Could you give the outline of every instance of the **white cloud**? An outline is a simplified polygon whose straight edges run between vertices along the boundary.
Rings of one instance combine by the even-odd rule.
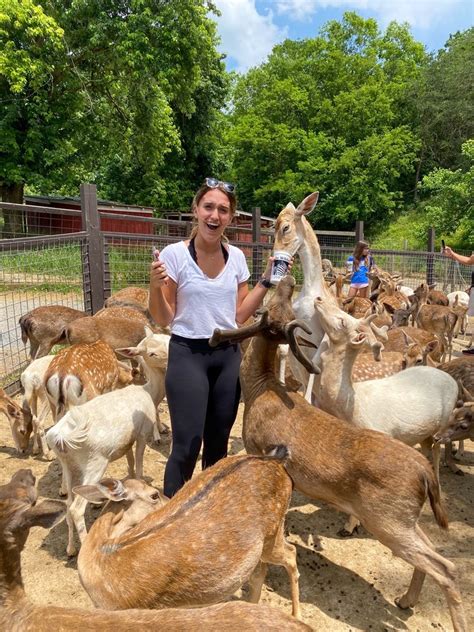
[[[462,5],[472,8],[471,0],[435,0],[271,0],[271,4],[277,14],[286,16],[290,19],[302,20],[314,17],[319,9],[336,9],[372,12],[382,26],[393,20],[400,22],[407,22],[413,27],[428,28],[453,11],[459,10]]]
[[[276,44],[284,40],[287,36],[287,29],[278,27],[273,21],[273,14],[271,10],[264,15],[260,15],[257,11],[254,0],[215,0],[215,4],[222,14],[217,20],[218,28],[222,43],[219,49],[235,62],[236,70],[244,72],[250,68],[263,62]]]
[[[219,49],[227,55],[228,67],[234,68],[240,72],[245,72],[251,67],[263,63],[274,46],[288,37],[289,29],[293,30],[303,21],[315,24],[314,33],[318,31],[323,22],[319,19],[318,12],[322,9],[344,11],[359,11],[376,19],[381,29],[385,28],[390,21],[394,20],[400,23],[406,22],[412,27],[427,33],[449,19],[454,14],[472,15],[472,0],[213,0],[222,14],[217,20],[221,43]],[[287,25],[280,25],[286,21]]]

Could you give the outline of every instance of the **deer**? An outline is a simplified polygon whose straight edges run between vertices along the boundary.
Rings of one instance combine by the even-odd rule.
[[[415,567],[409,589],[396,602],[400,608],[412,608],[418,600],[426,573],[439,584],[445,595],[456,632],[467,631],[467,624],[456,579],[455,565],[437,553],[418,523],[424,502],[428,496],[437,524],[447,529],[447,518],[440,497],[439,487],[432,468],[426,458],[411,447],[380,432],[358,427],[314,407],[297,393],[290,392],[275,378],[275,357],[279,344],[288,343],[295,357],[312,373],[318,373],[318,367],[301,352],[295,331],[299,328],[311,336],[307,321],[296,319],[291,302],[295,283],[294,278],[287,274],[280,282],[267,306],[259,311],[259,319],[254,323],[236,330],[215,330],[210,345],[252,338],[242,359],[240,378],[245,405],[243,425],[243,438],[246,451],[251,454],[262,454],[268,445],[280,443],[287,446],[289,453],[286,468],[296,488],[310,498],[324,501],[343,512],[355,516],[369,532],[396,555]]]
[[[31,419],[26,415],[22,407],[0,387],[0,413],[2,413],[7,417],[10,427],[15,447],[17,451],[20,455],[24,455],[28,448],[30,436],[33,429]]]
[[[411,446],[420,443],[426,453],[432,446],[435,477],[439,482],[439,446],[433,444],[432,437],[448,420],[457,400],[458,388],[456,381],[449,375],[427,366],[420,366],[409,368],[385,378],[354,383],[352,377],[352,370],[357,356],[363,347],[371,349],[376,360],[381,357],[382,344],[374,336],[386,333],[373,326],[373,314],[356,322],[341,315],[340,311],[320,297],[316,297],[315,306],[329,339],[329,344],[318,349],[321,371],[315,380],[318,391],[318,400],[321,407],[329,413],[336,414],[359,427],[369,428],[383,432]]]
[[[30,356],[32,360],[38,358],[48,355],[55,344],[58,337],[67,325],[86,316],[85,312],[62,305],[51,305],[36,308],[21,316],[19,320],[22,340],[25,346],[29,340],[30,346]]]
[[[136,463],[136,477],[143,477],[143,457],[146,443],[156,431],[156,407],[164,395],[164,377],[167,364],[169,337],[163,334],[155,334],[147,328],[147,335],[138,346],[122,349],[124,356],[141,356],[148,381],[144,386],[132,384],[119,390],[102,394],[87,402],[68,411],[46,434],[47,443],[61,463],[68,496],[67,500],[68,508],[67,514],[68,534],[67,555],[75,556],[74,526],[82,543],[86,534],[84,515],[87,503],[80,497],[74,496],[72,489],[75,485],[94,483],[101,479],[109,463],[127,455],[129,475],[134,477]],[[134,458],[132,448],[136,445]]]
[[[35,504],[37,495],[34,478],[26,479],[19,471],[7,485],[0,488],[0,628],[12,632],[49,632],[53,630],[67,630],[71,632],[128,632],[134,629],[141,629],[159,632],[166,630],[185,630],[192,632],[205,629],[214,632],[237,629],[251,632],[310,631],[311,627],[278,609],[265,605],[236,602],[224,603],[202,608],[169,608],[158,610],[130,610],[110,611],[98,609],[72,608],[67,606],[39,605],[32,603],[25,593],[22,576],[21,555],[31,528],[37,526],[48,529],[56,525],[64,518],[66,507],[64,502],[47,499]],[[126,583],[123,576],[121,582]]]
[[[141,307],[144,311],[148,309],[149,295],[148,289],[133,286],[129,286],[117,291],[105,300],[104,305],[105,308],[127,306]]]
[[[32,427],[34,434],[32,453],[34,455],[39,454],[41,448],[43,455],[47,460],[51,460],[54,456],[47,445],[45,434],[45,423],[50,411],[50,407],[46,392],[44,385],[44,376],[55,356],[53,355],[46,355],[32,361],[20,375],[21,384],[23,388],[22,409],[25,422],[27,428]],[[30,435],[25,436],[26,448],[27,448]]]
[[[111,609],[135,607],[146,608],[210,605],[229,597],[246,581],[250,580],[250,602],[258,603],[268,563],[282,565],[287,571],[291,587],[293,617],[300,617],[296,548],[284,539],[284,519],[291,498],[292,484],[284,466],[289,451],[282,445],[269,450],[266,455],[250,456],[230,456],[207,468],[185,484],[168,502],[163,502],[154,489],[147,500],[148,486],[142,485],[141,506],[136,510],[130,488],[131,480],[123,483],[114,479],[94,485],[74,487],[75,492],[94,502],[109,500],[101,515],[92,526],[82,545],[78,560],[78,568],[82,584],[96,606]],[[123,582],[132,567],[139,569],[134,582]],[[242,495],[243,487],[248,493]]]
[[[54,421],[60,420],[70,408],[84,403],[103,393],[109,392],[117,388],[131,384],[133,380],[132,370],[119,362],[112,348],[105,342],[100,339],[92,343],[78,343],[63,349],[56,355],[50,364],[44,376],[45,390],[53,412]]]
[[[415,366],[422,366],[424,363],[424,355],[423,350],[419,344],[407,338],[407,345],[403,353],[395,352],[384,352],[382,356],[378,361],[369,353],[361,353],[357,356],[353,366],[352,375],[353,382],[358,382],[387,377],[408,368]]]
[[[296,317],[307,322],[310,332],[308,338],[314,348],[308,347],[308,356],[313,356],[325,334],[314,309],[314,297],[320,295],[326,297],[338,306],[338,299],[327,286],[324,280],[319,243],[313,229],[305,217],[316,207],[320,192],[316,191],[305,197],[296,208],[291,202],[279,213],[275,225],[274,251],[283,250],[293,255],[299,254],[304,274],[302,287],[293,305]],[[291,352],[289,362],[294,377],[306,388],[305,398],[311,402],[313,389],[313,378],[303,366],[301,362],[297,362]]]

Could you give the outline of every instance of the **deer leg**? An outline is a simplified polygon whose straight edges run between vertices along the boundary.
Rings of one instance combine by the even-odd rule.
[[[248,599],[250,603],[258,603],[260,599],[263,584],[267,571],[268,565],[260,560],[249,579],[249,588],[250,590]]]
[[[308,377],[308,381],[304,397],[311,405],[312,403],[312,395],[314,380],[314,374],[309,374]]]
[[[296,558],[296,547],[287,542],[284,536],[283,521],[275,537],[272,549],[268,553],[264,550],[261,558],[263,562],[271,563],[283,566],[286,570],[290,580],[292,604],[292,615],[297,618],[300,618],[299,581],[298,583],[299,575]]]
[[[448,442],[445,444],[444,453],[445,463],[453,473],[462,476],[464,475],[464,472],[455,464],[453,455],[452,450],[452,442]]]
[[[440,486],[439,471],[440,463],[440,444],[436,443],[432,445],[432,454],[433,462],[432,464],[435,478],[439,488]]]
[[[164,427],[160,419],[159,411],[157,405],[156,412],[156,418],[154,423],[153,424],[153,442],[156,443],[160,443],[161,441],[161,437],[159,433],[164,431]]]
[[[127,463],[128,465],[128,474],[130,478],[135,478],[135,461],[133,451],[133,447],[126,452]]]
[[[360,522],[354,515],[350,515],[344,526],[337,534],[343,537],[348,537],[352,535],[355,530],[360,526]]]
[[[135,454],[136,464],[136,478],[140,479],[143,478],[143,463],[144,453],[146,445],[146,441],[147,437],[142,435],[138,435],[136,442]]]
[[[76,469],[73,473],[71,483],[70,495],[72,498],[69,509],[72,521],[78,533],[81,544],[85,541],[87,530],[85,522],[85,512],[88,501],[81,496],[75,495],[72,489],[77,485],[89,485],[97,483],[103,476],[106,470],[108,463],[107,459],[101,458],[87,464],[89,471],[84,475],[76,465]],[[68,550],[68,555],[72,554]]]
[[[417,603],[423,583],[425,575],[428,575],[438,583],[445,594],[450,612],[455,632],[467,632],[467,626],[460,593],[456,583],[455,568],[454,564],[440,555],[434,550],[430,541],[418,525],[408,531],[401,524],[397,526],[392,524],[390,533],[382,534],[380,541],[389,546],[393,553],[415,567],[411,582],[407,592],[395,601],[400,608],[411,608]],[[388,538],[383,537],[388,534]]]
[[[66,519],[68,530],[68,539],[66,551],[68,556],[71,557],[77,554],[77,549],[74,542],[74,523],[70,508],[73,502],[72,481],[72,477],[69,469],[63,465],[62,469],[63,473],[62,482],[62,486],[64,485],[67,490],[67,504]]]

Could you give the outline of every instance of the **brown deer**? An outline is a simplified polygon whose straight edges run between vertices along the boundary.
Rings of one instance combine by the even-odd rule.
[[[7,485],[0,487],[0,629],[10,632],[49,632],[53,630],[73,632],[128,632],[134,629],[142,629],[157,632],[175,630],[221,632],[227,630],[243,630],[250,632],[310,631],[310,627],[278,609],[269,606],[239,602],[225,603],[203,608],[186,609],[182,608],[172,608],[160,610],[133,610],[111,611],[32,604],[25,594],[21,569],[21,554],[32,526],[49,528],[58,523],[64,516],[66,509],[61,501],[45,500],[36,505],[36,490],[34,486],[34,477],[28,475],[29,470],[20,470]],[[130,583],[128,568],[126,576],[122,578],[122,583]]]
[[[82,318],[86,316],[85,312],[61,305],[51,305],[36,308],[23,315],[19,320],[22,340],[24,344],[30,341],[30,355],[31,359],[39,358],[48,355],[61,333],[67,325],[78,319]]]

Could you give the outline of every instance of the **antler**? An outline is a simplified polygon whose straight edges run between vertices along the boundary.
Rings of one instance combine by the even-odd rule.
[[[224,341],[228,341],[239,342],[258,333],[260,331],[264,329],[268,324],[268,308],[261,308],[257,313],[261,314],[261,318],[250,325],[236,329],[230,330],[223,330],[216,328],[214,331],[212,336],[209,341],[209,346],[214,347]]]
[[[312,332],[306,322],[301,320],[294,320],[285,325],[285,331],[289,344],[291,350],[298,361],[307,369],[309,373],[318,374],[320,373],[320,369],[316,366],[304,355],[299,346],[295,332],[297,328],[303,329],[306,333],[311,334]]]

